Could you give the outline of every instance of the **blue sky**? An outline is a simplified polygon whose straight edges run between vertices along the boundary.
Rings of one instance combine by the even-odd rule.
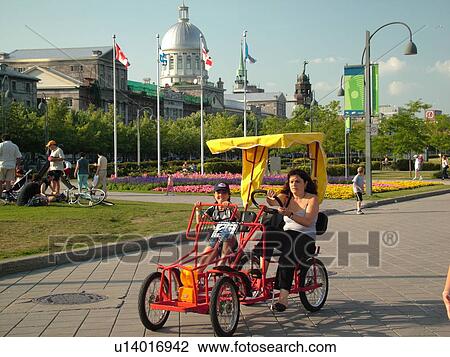
[[[239,49],[242,30],[247,29],[250,53],[258,62],[249,66],[248,78],[251,83],[262,86],[267,91],[281,91],[288,95],[293,95],[295,82],[304,60],[311,61],[307,69],[321,105],[338,98],[333,90],[337,87],[345,64],[359,64],[363,50],[366,30],[373,31],[387,22],[404,21],[416,32],[413,39],[418,48],[418,56],[403,56],[404,43],[380,58],[380,104],[402,105],[411,100],[421,99],[436,108],[450,114],[450,2],[446,0],[380,0],[376,1],[336,0],[297,1],[293,0],[272,0],[246,1],[238,0],[214,1],[186,0],[191,21],[204,32],[215,65],[210,72],[210,79],[216,81],[220,76],[224,82],[227,92],[231,92],[239,59]],[[177,21],[179,0],[130,0],[126,2],[114,0],[80,0],[76,2],[60,0],[0,0],[0,51],[8,52],[22,48],[47,48],[52,46],[28,29],[26,24],[59,47],[105,46],[111,43],[112,34],[116,33],[118,42],[130,60],[129,79],[140,80],[146,76],[156,81],[156,68],[154,55],[156,51],[156,34],[163,36],[166,30]],[[372,60],[377,59],[407,37],[407,29],[397,25],[387,27],[376,34],[371,41]]]

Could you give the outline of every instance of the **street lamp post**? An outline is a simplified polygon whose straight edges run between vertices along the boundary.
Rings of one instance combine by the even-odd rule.
[[[138,108],[137,111],[137,120],[136,124],[137,130],[137,163],[139,168],[140,166],[140,158],[141,154],[140,149],[140,113],[144,111],[149,111],[151,112],[150,117],[151,119],[153,116],[153,109],[149,107],[144,107],[142,108]]]
[[[315,98],[315,91],[313,90],[311,90],[310,95],[310,107],[309,105],[310,113],[310,132],[314,131],[313,130],[313,118],[312,113],[313,107],[317,106],[318,104],[318,103]]]
[[[5,106],[8,100],[12,99],[12,95],[10,90],[9,89],[9,84],[8,79],[9,79],[8,75],[5,74],[1,82],[1,86],[0,91],[1,89],[2,107],[2,125],[3,133],[7,133],[7,120],[5,114]]]
[[[47,144],[49,140],[48,127],[48,112],[47,99],[44,95],[40,102],[38,106],[38,110],[42,112],[41,113],[45,111],[45,115],[44,134],[44,139],[45,145]]]
[[[346,179],[348,178],[349,152],[349,128],[347,128],[347,118],[344,117],[345,125],[344,124],[345,128],[344,139],[345,137],[344,146],[344,156],[345,156],[344,160],[345,166],[345,170],[344,175]],[[343,75],[341,75],[340,83],[340,87],[338,91],[337,96],[341,97],[345,96],[345,91],[342,84],[343,80]],[[349,120],[351,120],[350,117]]]
[[[406,55],[413,55],[417,54],[417,48],[412,39],[412,32],[409,26],[403,22],[391,22],[381,26],[375,30],[371,35],[369,31],[366,31],[365,47],[362,56],[362,65],[365,58],[364,64],[365,68],[365,130],[366,128],[365,145],[366,167],[365,171],[366,177],[366,192],[368,196],[372,195],[372,181],[371,158],[371,93],[370,70],[370,42],[373,36],[380,30],[385,27],[396,24],[403,25],[408,29],[410,38],[404,53]]]

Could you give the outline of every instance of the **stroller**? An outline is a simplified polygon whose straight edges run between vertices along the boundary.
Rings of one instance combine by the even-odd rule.
[[[25,185],[30,179],[32,174],[33,170],[29,169],[23,176],[17,180],[9,190],[4,190],[2,193],[2,197],[6,202],[7,203],[13,203],[17,201],[17,199],[19,192]]]

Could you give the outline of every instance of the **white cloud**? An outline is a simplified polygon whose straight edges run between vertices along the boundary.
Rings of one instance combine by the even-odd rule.
[[[437,61],[432,68],[431,71],[435,71],[439,73],[449,75],[450,77],[450,60],[448,60],[441,62],[442,61]]]
[[[380,70],[380,75],[388,73],[392,73],[400,71],[406,66],[406,63],[400,60],[396,57],[391,57],[385,62],[381,61],[379,62]]]
[[[334,89],[336,87],[324,81],[320,81],[320,82],[313,83],[313,89],[317,91],[330,91]]]
[[[409,91],[415,87],[416,87],[416,85],[412,83],[407,83],[399,81],[394,81],[388,84],[388,91],[390,95],[397,96],[401,95]]]
[[[315,64],[330,63],[334,63],[338,61],[338,59],[334,57],[327,57],[323,58],[316,58],[309,61],[311,63]]]

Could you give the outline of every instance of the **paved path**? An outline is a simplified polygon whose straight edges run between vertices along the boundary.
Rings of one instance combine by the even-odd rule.
[[[187,195],[179,194],[167,196],[163,194],[145,193],[119,192],[108,192],[108,199],[115,200],[121,200],[145,202],[170,203],[178,203],[195,204],[197,201],[209,203],[213,201],[212,195]],[[325,200],[321,205],[321,210],[328,209],[335,209],[342,212],[355,208],[355,200]],[[232,202],[237,202],[240,206],[241,202],[240,197],[232,197]],[[263,200],[259,201],[263,203]]]
[[[450,322],[446,320],[444,308],[440,298],[450,259],[449,230],[450,194],[369,209],[366,215],[360,216],[350,213],[330,216],[329,235],[321,238],[321,259],[327,263],[329,270],[338,273],[330,277],[330,290],[327,302],[322,310],[313,314],[304,310],[297,297],[292,297],[287,312],[273,314],[267,304],[244,306],[236,336],[450,336]],[[145,252],[138,254],[38,270],[0,277],[0,336],[213,336],[209,315],[172,313],[164,328],[157,332],[146,331],[139,320],[137,312],[137,296],[142,280],[155,268],[148,263],[152,256],[162,260],[167,254],[167,248],[161,252]],[[32,299],[46,295],[82,291],[108,296],[106,301],[82,305],[45,305],[36,303]],[[351,254],[347,265],[344,258],[348,256],[343,248],[348,233],[351,244],[367,244],[369,230],[374,248],[370,255],[371,263],[380,266],[369,266],[368,254]],[[400,240],[391,248],[378,238],[384,237],[389,245],[397,235]]]

